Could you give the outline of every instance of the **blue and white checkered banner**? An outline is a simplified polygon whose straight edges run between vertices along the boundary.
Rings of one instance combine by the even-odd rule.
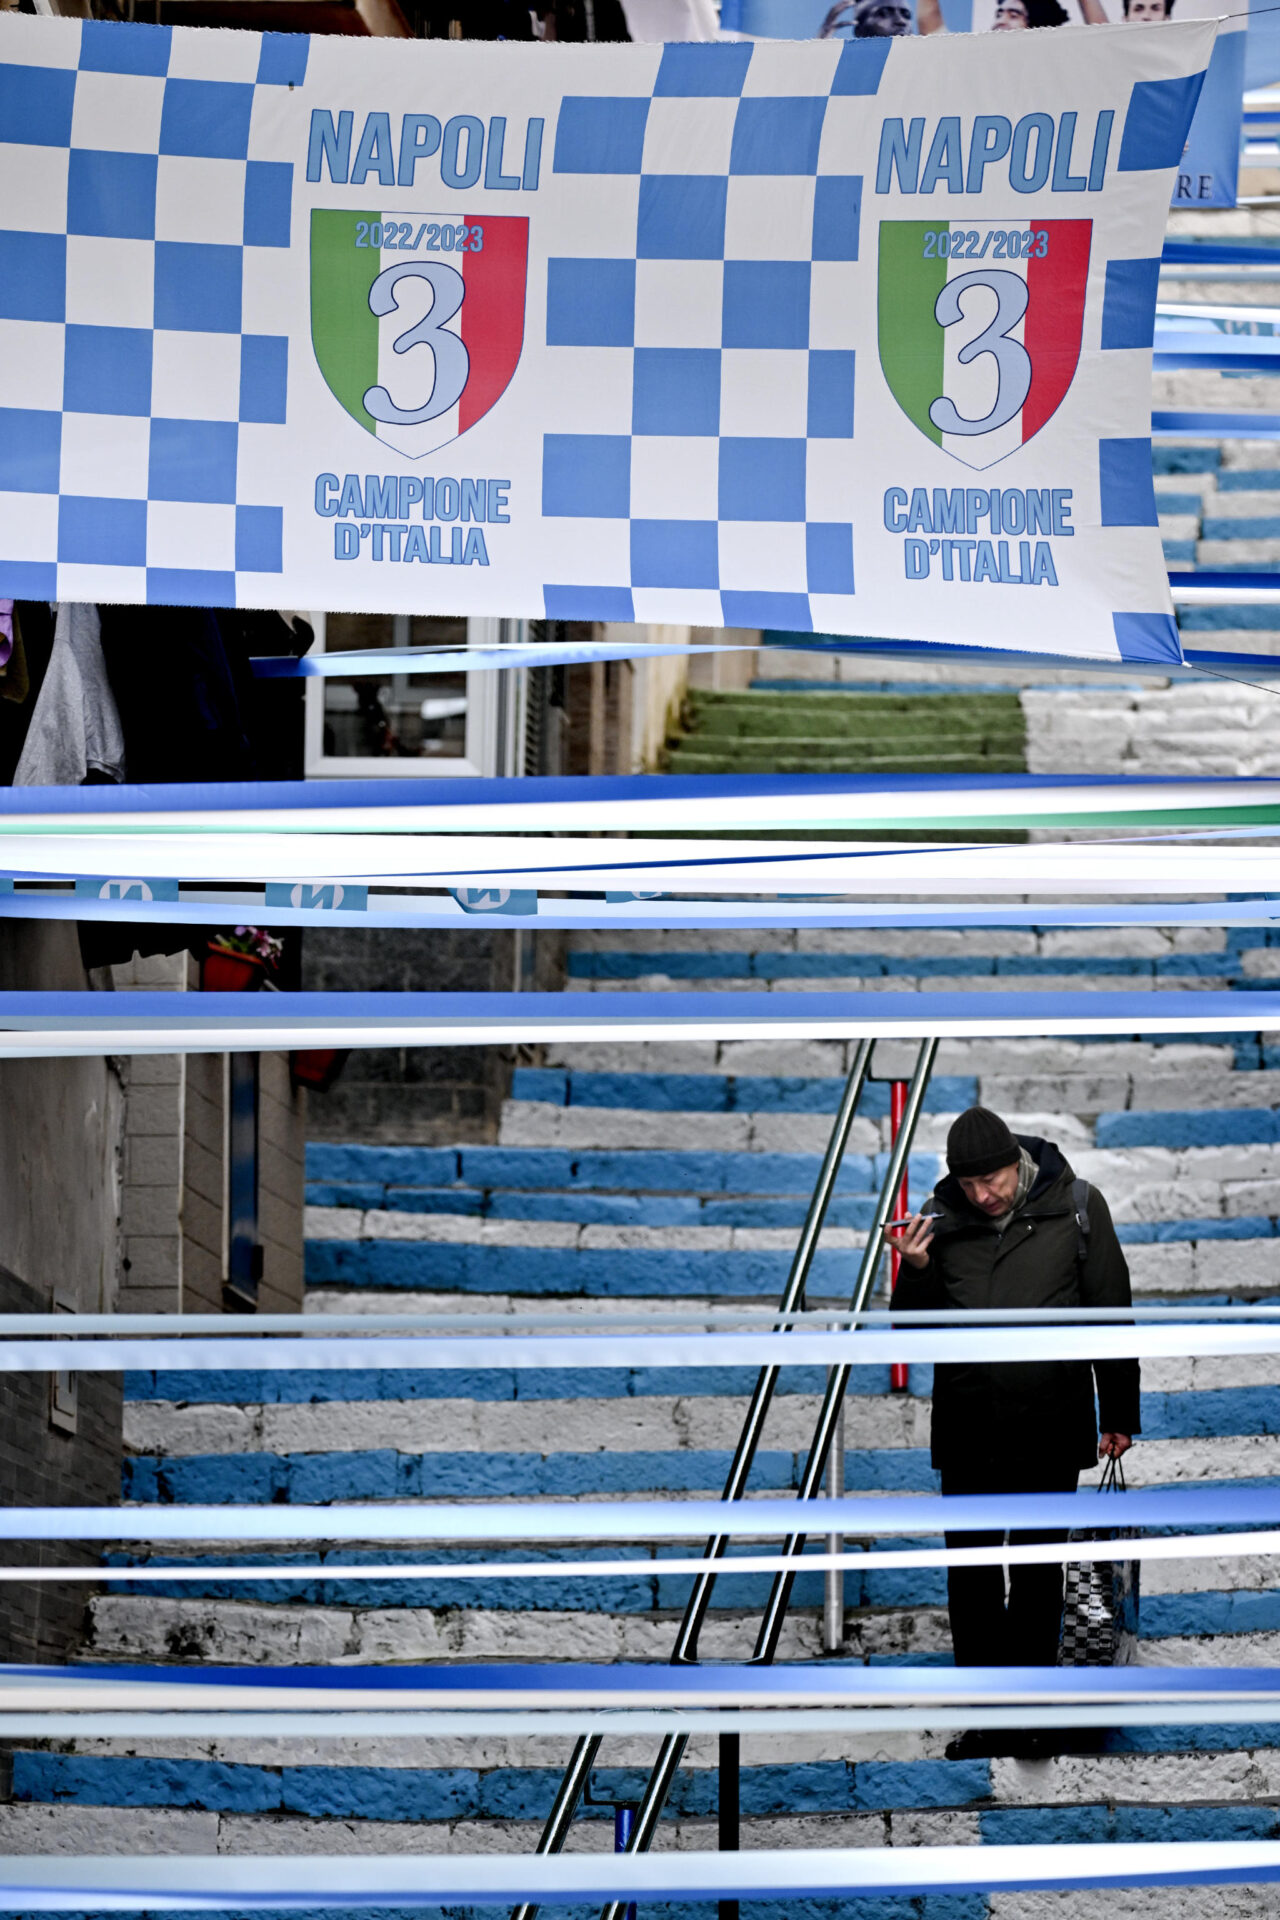
[[[1212,20],[976,38],[556,47],[247,34],[11,15],[0,21],[0,405],[0,593],[104,601],[425,611],[870,634],[1169,664],[1180,659],[1150,477],[1149,381],[1155,294],[1165,211],[1217,30]]]

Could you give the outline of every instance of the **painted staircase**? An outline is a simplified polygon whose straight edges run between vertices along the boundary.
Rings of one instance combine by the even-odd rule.
[[[516,1311],[528,1301],[769,1299],[779,1291],[848,1060],[840,1044],[565,1047],[517,1074],[496,1144],[445,1149],[316,1145],[310,1159],[309,1307],[316,1313],[448,1303]],[[713,1370],[575,1375],[133,1375],[127,1380],[128,1498],[174,1502],[677,1497],[718,1493],[752,1376]],[[1280,1057],[1244,1036],[1235,1042],[1030,1041],[944,1045],[910,1177],[917,1195],[931,1182],[950,1114],[977,1097],[1054,1139],[1110,1199],[1143,1297],[1255,1297],[1273,1293],[1280,1255]],[[269,1742],[170,1739],[18,1751],[0,1841],[11,1850],[348,1851],[531,1847],[549,1806],[567,1742]],[[947,1763],[942,1734],[884,1737],[855,1752],[811,1738],[744,1743],[744,1845],[1280,1836],[1280,1727],[1117,1732],[1095,1758]],[[688,1582],[662,1573],[663,1552],[634,1547],[634,1575],[603,1582],[310,1581],[114,1589],[95,1600],[85,1658],[110,1661],[371,1662],[464,1659],[665,1659]],[[1263,933],[877,935],[748,934],[718,937],[714,953],[689,936],[578,935],[570,957],[575,985],[607,991],[761,981],[782,992],[826,984],[1036,984],[1218,986],[1270,978],[1280,954]],[[1280,1367],[1271,1361],[1169,1361],[1145,1370],[1144,1435],[1132,1458],[1137,1484],[1270,1479],[1280,1474]],[[1145,1573],[1141,1658],[1152,1663],[1263,1663],[1280,1657],[1280,1605],[1269,1560],[1154,1565]],[[877,1369],[856,1376],[847,1408],[847,1485],[870,1491],[929,1491],[927,1369],[895,1396]],[[941,1576],[868,1572],[847,1581],[847,1660],[948,1660]],[[876,1087],[857,1123],[813,1277],[815,1297],[847,1291],[887,1145],[886,1090]],[[793,1369],[770,1415],[753,1490],[795,1487],[822,1383],[811,1370]],[[1001,1896],[877,1904],[876,1920],[1103,1914],[1102,1896]],[[715,1846],[714,1745],[697,1741],[662,1828],[662,1846]],[[702,1644],[708,1657],[745,1657],[764,1581],[726,1574]],[[606,1803],[638,1794],[650,1744],[608,1743],[593,1794]],[[820,1579],[800,1580],[781,1657],[820,1657]],[[608,1807],[585,1809],[572,1845],[609,1847]],[[1214,1912],[1264,1914],[1275,1896],[1241,1890]],[[332,1565],[381,1552],[329,1548]],[[1120,1909],[1155,1913],[1154,1893]]]
[[[307,1307],[316,1314],[426,1304],[516,1312],[531,1302],[769,1300],[780,1290],[849,1059],[840,1043],[556,1047],[517,1072],[495,1144],[432,1148],[323,1144],[311,1148]],[[752,1379],[740,1369],[600,1374],[139,1374],[128,1377],[126,1499],[174,1502],[680,1497],[719,1493]],[[1280,1053],[1245,1035],[1177,1041],[1017,1041],[944,1045],[910,1173],[914,1196],[931,1184],[950,1115],[976,1098],[1054,1140],[1110,1200],[1139,1293],[1147,1299],[1267,1298],[1280,1293]],[[570,1743],[536,1740],[259,1742],[180,1738],[49,1743],[15,1752],[0,1841],[9,1851],[316,1852],[523,1850],[535,1844]],[[958,668],[893,667],[893,679],[869,684],[864,661],[779,651],[748,695],[692,698],[669,764],[687,772],[769,767],[1138,772],[1275,772],[1274,694],[1215,681],[1003,671],[978,688]],[[896,1734],[858,1744],[795,1736],[743,1742],[745,1846],[1280,1837],[1280,1726],[1115,1731],[1099,1756],[947,1763],[944,1734]],[[111,1588],[92,1603],[86,1660],[271,1663],[518,1659],[666,1659],[689,1581],[663,1573],[667,1553],[636,1545],[627,1579],[500,1582],[329,1580]],[[1253,988],[1280,977],[1280,947],[1265,932],[1144,931],[579,935],[571,942],[570,978],[584,990],[903,988]],[[1130,1459],[1136,1485],[1280,1478],[1280,1361],[1167,1361],[1144,1368],[1143,1438]],[[1140,1659],[1154,1664],[1269,1664],[1280,1658],[1280,1597],[1268,1559],[1153,1564],[1145,1570]],[[1244,442],[1156,448],[1157,484],[1169,558],[1216,566],[1275,564],[1280,544],[1280,470]],[[846,1411],[849,1490],[928,1492],[928,1369],[898,1396],[869,1368],[855,1375]],[[847,1577],[845,1660],[948,1661],[942,1576],[875,1571]],[[855,1128],[813,1274],[814,1297],[847,1294],[888,1147],[887,1095],[874,1086]],[[1166,1912],[1167,1894],[1145,1890],[860,1902],[859,1920],[1094,1920]],[[796,1486],[823,1381],[799,1367],[784,1373],[751,1487],[762,1494]],[[612,1801],[637,1798],[655,1743],[611,1740],[570,1845],[608,1850]],[[661,1827],[660,1846],[715,1847],[714,1743],[696,1739]],[[746,1657],[765,1581],[728,1572],[719,1582],[702,1649],[710,1657]],[[1187,614],[1202,644],[1271,650],[1274,609]],[[820,1658],[820,1581],[800,1579],[780,1657]],[[1280,1913],[1280,1894],[1220,1888],[1199,1909],[1227,1919]],[[752,1903],[743,1920],[819,1920],[840,1906]],[[327,1548],[334,1569],[386,1557],[380,1549]],[[1235,404],[1185,393],[1164,375],[1160,404]],[[929,718],[918,744],[909,722],[926,692]],[[665,1920],[705,1920],[705,1910],[665,1908]]]

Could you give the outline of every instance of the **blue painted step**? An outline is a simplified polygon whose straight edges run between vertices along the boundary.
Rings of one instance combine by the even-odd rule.
[[[832,953],[677,951],[651,952],[610,949],[568,952],[567,971],[570,979],[635,979],[651,975],[682,979],[732,978],[751,979],[946,977],[1128,976],[1142,978],[1192,978],[1232,976],[1239,971],[1230,949],[1209,953],[1174,953],[1156,958],[1124,956],[1063,957],[1036,955],[887,956],[874,953]]]
[[[1211,473],[1219,470],[1221,461],[1221,449],[1216,445],[1155,442],[1152,449],[1153,472],[1157,474],[1186,473]]]
[[[1132,1111],[1099,1114],[1094,1141],[1099,1148],[1158,1146],[1172,1150],[1250,1144],[1273,1144],[1280,1140],[1280,1114],[1273,1108],[1242,1108],[1225,1110],[1155,1111]]]
[[[308,1286],[412,1292],[454,1291],[479,1295],[502,1293],[523,1297],[570,1298],[778,1298],[790,1268],[791,1250],[708,1250],[693,1248],[530,1248],[371,1239],[363,1240],[311,1240],[305,1249]],[[1274,1218],[1123,1224],[1117,1230],[1121,1244],[1173,1244],[1212,1239],[1249,1239],[1275,1236]],[[811,1266],[810,1293],[823,1300],[849,1294],[860,1256],[857,1250],[820,1247]],[[868,1199],[852,1224],[869,1227],[874,1204]],[[912,1190],[917,1194],[931,1190],[933,1179],[912,1177]]]
[[[549,1813],[560,1773],[552,1768],[441,1769],[302,1766],[273,1769],[231,1763],[19,1752],[14,1755],[14,1800],[61,1804],[131,1806],[175,1805],[242,1814],[286,1811],[321,1817],[409,1821],[479,1818],[538,1821]],[[817,1763],[743,1768],[741,1809],[745,1816],[831,1812],[880,1812],[904,1805],[919,1808],[966,1806],[990,1796],[989,1763],[906,1762]],[[717,1775],[710,1769],[686,1769],[677,1776],[663,1817],[708,1817],[716,1814]],[[594,1776],[596,1794],[615,1799],[640,1799],[646,1775],[639,1769],[600,1768]],[[612,1818],[611,1807],[587,1808],[585,1818]]]
[[[558,1106],[666,1111],[835,1113],[846,1083],[843,1076],[797,1077],[695,1074],[595,1072],[545,1068],[517,1068],[512,1077],[511,1099],[541,1102]],[[931,1113],[953,1113],[978,1102],[977,1076],[937,1076],[926,1090],[924,1110]],[[880,1119],[889,1115],[889,1086],[885,1083],[867,1083],[857,1109],[861,1118]]]
[[[475,1146],[441,1155],[430,1149],[325,1145],[308,1149],[307,1172],[311,1181],[385,1185],[391,1190],[414,1186],[440,1189],[459,1182],[466,1189],[543,1189],[637,1191],[709,1194],[811,1193],[821,1161],[817,1154],[667,1151],[652,1149],[581,1149]],[[884,1177],[887,1155],[846,1154],[837,1183],[844,1192],[868,1192]],[[936,1155],[912,1156],[912,1182],[925,1178],[933,1184]]]
[[[593,1495],[641,1492],[719,1492],[733,1457],[728,1449],[538,1454],[522,1452],[436,1452],[405,1454],[387,1448],[362,1451],[282,1455],[265,1452],[245,1455],[127,1456],[123,1464],[122,1498],[149,1504],[301,1504],[413,1498],[460,1499]],[[913,1492],[936,1491],[937,1481],[925,1449],[849,1450],[845,1476],[849,1489]],[[804,1457],[788,1450],[764,1449],[757,1456],[752,1487],[783,1493],[798,1488]]]
[[[440,1244],[425,1242],[312,1240],[306,1246],[307,1285],[410,1292],[444,1290],[482,1294],[611,1299],[635,1297],[776,1298],[784,1285],[792,1257],[788,1250],[722,1251],[653,1248],[567,1249]],[[823,1298],[850,1294],[860,1256],[857,1251],[818,1248],[810,1270],[810,1292]]]

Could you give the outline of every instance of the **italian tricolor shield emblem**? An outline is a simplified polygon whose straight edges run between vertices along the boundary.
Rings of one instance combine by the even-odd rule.
[[[464,433],[494,406],[511,380],[522,351],[529,225],[526,217],[316,210],[311,215],[311,315],[313,347],[323,377],[337,401],[367,431],[411,458],[422,458]]]
[[[1091,241],[1091,220],[985,221],[883,221],[879,231],[879,355],[886,380],[900,407],[927,438],[971,467],[985,469],[1014,453],[1053,416],[1070,387],[1079,359]]]

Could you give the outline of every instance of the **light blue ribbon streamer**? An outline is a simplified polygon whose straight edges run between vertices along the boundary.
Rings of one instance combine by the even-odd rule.
[[[1280,1353],[1280,1326],[1244,1324],[1057,1326],[1046,1309],[1047,1326],[914,1326],[906,1314],[896,1326],[847,1331],[572,1334],[387,1338],[149,1339],[0,1340],[0,1373],[163,1371],[219,1372],[239,1368],[272,1372],[392,1370],[439,1371],[738,1367],[1001,1363],[1036,1361],[1109,1361],[1138,1358]]]
[[[1116,1524],[1110,1498],[1089,1490],[1073,1494],[1009,1494],[825,1499],[819,1503],[769,1498],[740,1503],[705,1500],[502,1504],[464,1501],[445,1505],[214,1506],[0,1508],[0,1539],[176,1542],[345,1541],[460,1542],[662,1540],[711,1537],[772,1538],[817,1531],[852,1536],[917,1535],[947,1530],[1074,1529]],[[1269,1527],[1280,1523],[1280,1488],[1226,1485],[1131,1490],[1123,1497],[1125,1526],[1234,1528]]]
[[[250,664],[256,678],[354,677],[395,675],[434,676],[480,671],[505,671],[679,655],[683,656],[750,650],[745,643],[707,643],[691,644],[604,640],[570,645],[535,645],[441,651],[424,648],[373,649],[291,656],[255,657]]]
[[[6,1057],[169,1051],[385,1045],[389,1036],[412,1035],[420,1045],[440,1035],[451,1044],[486,1044],[513,1034],[532,1040],[546,1033],[615,1034],[628,1039],[746,1033],[1000,1034],[1026,1030],[1041,1035],[1087,1033],[1253,1032],[1280,1028],[1280,997],[1268,991],[1166,991],[1029,993],[765,993],[503,994],[293,994],[0,992],[0,1033],[7,1033]]]
[[[1234,1700],[1250,1703],[1255,1715],[1270,1701],[1280,1702],[1280,1672],[1270,1667],[864,1667],[860,1663],[732,1664],[530,1662],[500,1660],[419,1665],[302,1666],[0,1665],[0,1711],[57,1704],[62,1709],[199,1707],[211,1711],[284,1708],[293,1711],[341,1708],[344,1712],[393,1705],[400,1711],[454,1709],[701,1706],[901,1707],[916,1704],[989,1705],[1171,1702],[1179,1709],[1192,1702],[1220,1705]]]
[[[582,930],[768,930],[772,928],[943,928],[1169,926],[1268,927],[1280,919],[1280,902],[1269,900],[1194,903],[1153,901],[1096,905],[898,905],[792,904],[762,900],[723,901],[726,911],[680,896],[627,905],[590,898],[568,899],[517,891],[502,907],[485,910],[487,921],[495,927]],[[347,895],[337,906],[280,904],[269,896],[291,894],[287,885],[267,885],[265,899],[185,892],[176,901],[108,900],[37,890],[6,893],[0,877],[0,919],[146,923],[199,926],[235,925],[256,914],[270,928],[349,925],[353,911],[369,916],[362,924],[397,929],[458,928],[462,909],[429,895],[369,894],[366,888],[307,885],[311,893],[342,891]],[[530,906],[528,912],[513,912],[512,901]]]
[[[327,809],[411,807],[425,812],[463,805],[512,805],[513,812],[539,804],[742,798],[763,800],[798,795],[845,797],[879,794],[1017,793],[1033,798],[1047,789],[1081,793],[1107,788],[1119,796],[1143,793],[1144,788],[1212,790],[1221,793],[1223,804],[1234,804],[1233,793],[1247,787],[1280,797],[1280,776],[1200,776],[1056,774],[813,774],[556,776],[519,778],[477,776],[157,785],[16,787],[3,791],[4,816],[157,813],[321,812]],[[864,641],[788,635],[818,650],[866,650]],[[902,642],[892,644],[934,652],[929,643]],[[1138,664],[1124,663],[1131,677],[1139,672]]]

